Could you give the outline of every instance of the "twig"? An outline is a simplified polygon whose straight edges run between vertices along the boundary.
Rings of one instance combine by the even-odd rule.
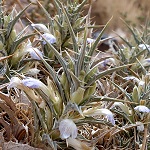
[[[147,135],[148,129],[148,124],[146,124],[144,130],[144,136],[142,145],[141,150],[146,150],[146,145],[147,139],[148,133]]]

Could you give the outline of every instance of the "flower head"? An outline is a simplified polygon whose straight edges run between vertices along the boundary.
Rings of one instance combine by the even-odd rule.
[[[150,45],[144,44],[140,44],[139,47],[140,48],[144,50],[148,49],[149,51],[150,49]]]
[[[22,80],[23,85],[28,87],[31,88],[40,88],[41,84],[44,84],[42,82],[37,79],[36,79],[29,77]]]
[[[41,32],[45,33],[49,33],[49,31],[47,27],[43,24],[31,24],[32,27],[35,28]]]
[[[12,77],[8,86],[7,89],[10,90],[10,88],[14,88],[20,86],[21,84],[21,80],[17,77]]]
[[[91,109],[93,108],[83,111],[83,114],[87,116],[104,116],[114,125],[115,125],[115,121],[112,113],[110,110],[104,108],[100,109]]]
[[[136,77],[132,76],[127,76],[129,77],[124,77],[125,80],[132,80],[140,86],[142,86],[146,83],[145,82],[141,80]]]
[[[31,47],[26,50],[30,53],[31,58],[38,60],[42,59],[40,58],[43,57],[43,54],[42,53],[39,49]]]
[[[87,43],[90,44],[96,41],[94,40],[96,39],[89,38],[87,38]]]
[[[137,106],[133,109],[139,112],[145,113],[149,113],[150,111],[150,109],[143,105],[138,105],[140,106]]]
[[[70,137],[72,138],[76,138],[77,136],[77,131],[78,133],[77,128],[77,127],[75,123],[70,119],[64,119],[60,122],[59,127],[60,135],[61,139],[66,139]]]
[[[139,131],[144,131],[144,124],[141,122],[136,122],[138,132]]]
[[[43,33],[43,38],[45,38],[48,42],[48,43],[52,44],[56,43],[56,39],[52,34],[46,33],[44,35]],[[46,43],[46,41],[44,39],[42,43],[45,45]]]

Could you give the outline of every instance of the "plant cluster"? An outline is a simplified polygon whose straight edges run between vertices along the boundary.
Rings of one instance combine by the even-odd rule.
[[[23,28],[22,32],[16,33],[15,25],[26,10],[30,5],[23,9],[20,13],[16,13],[14,8],[10,14],[6,14],[3,10],[3,6],[0,7],[1,12],[0,27],[0,51],[1,55],[0,60],[1,64],[0,77],[0,128],[5,141],[13,141],[26,144],[43,149],[70,149],[83,150],[126,148],[143,150],[150,147],[148,136],[149,132],[150,107],[149,96],[150,91],[149,60],[150,43],[149,42],[149,29],[148,22],[143,30],[136,30],[127,25],[133,36],[130,41],[122,38],[124,45],[115,45],[115,49],[111,48],[111,54],[109,54],[97,51],[97,46],[106,40],[112,40],[108,38],[104,39],[101,38],[111,19],[108,22],[102,29],[96,39],[92,39],[91,34],[97,27],[90,21],[91,6],[87,15],[83,17],[82,12],[83,8],[86,4],[91,5],[92,1],[83,0],[82,2],[77,0],[73,1],[70,0],[66,1],[53,0],[53,4],[56,14],[52,17],[50,13],[38,1],[37,3],[47,18],[48,24],[30,22],[29,26]],[[27,34],[32,29],[33,34]]]

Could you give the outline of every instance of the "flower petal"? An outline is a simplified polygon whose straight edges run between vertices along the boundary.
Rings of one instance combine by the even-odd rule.
[[[137,128],[137,130],[142,132],[143,130],[144,132],[144,124],[141,122],[136,122]]]
[[[145,113],[149,113],[150,111],[150,109],[143,105],[138,105],[140,106],[136,106],[134,109],[134,110]]]
[[[44,35],[43,33],[43,38],[44,38],[51,44],[52,44],[56,43],[56,39],[52,34],[46,33]],[[43,42],[44,46],[46,43],[46,41],[44,39]]]
[[[90,44],[94,42],[95,42],[95,40],[91,38],[87,38],[87,43]]]
[[[43,24],[31,24],[32,27],[35,28],[41,32],[48,33],[49,31],[47,27]]]
[[[140,48],[144,50],[148,49],[149,51],[150,49],[150,45],[144,44],[140,44],[139,47]]]
[[[43,55],[41,51],[39,49],[35,48],[29,48],[28,50],[30,54],[31,58],[38,60],[42,59],[40,58],[43,57]]]
[[[105,109],[101,109],[101,113],[106,116],[107,119],[114,125],[115,125],[115,121],[112,113],[110,110],[103,108]]]
[[[97,115],[101,116],[105,116],[113,125],[115,125],[115,121],[112,113],[110,110],[104,108],[100,109],[96,109],[90,108],[90,109],[83,111],[83,114],[86,116],[99,116]]]
[[[10,88],[19,87],[17,86],[21,85],[21,80],[17,77],[12,77],[8,86],[7,89],[10,90]]]
[[[32,78],[28,77],[28,78],[22,80],[22,83],[26,86],[30,88],[40,88],[40,87],[42,83],[42,82],[37,79]]]
[[[70,119],[64,119],[60,122],[59,127],[60,135],[61,139],[66,139],[70,137],[75,138],[77,137],[77,128],[75,123]]]

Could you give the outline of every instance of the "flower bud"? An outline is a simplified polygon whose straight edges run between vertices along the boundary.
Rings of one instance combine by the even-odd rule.
[[[77,128],[77,127],[75,123],[70,119],[64,119],[59,123],[59,127],[60,135],[61,139],[66,139],[70,137],[75,138],[77,137],[77,131],[78,133]]]
[[[43,24],[31,24],[32,27],[40,31],[41,32],[45,33],[49,33],[49,31],[47,27]]]
[[[137,86],[136,85],[133,89],[132,98],[134,102],[139,103],[139,94]]]
[[[56,43],[56,39],[52,34],[46,33],[41,36],[46,39],[48,43],[52,44]],[[43,42],[42,42],[44,46],[46,43],[46,42],[43,38]]]
[[[81,87],[77,87],[79,88],[74,92],[72,93],[71,97],[71,101],[77,104],[81,104],[80,103],[83,99],[84,94],[85,90],[85,89]]]

